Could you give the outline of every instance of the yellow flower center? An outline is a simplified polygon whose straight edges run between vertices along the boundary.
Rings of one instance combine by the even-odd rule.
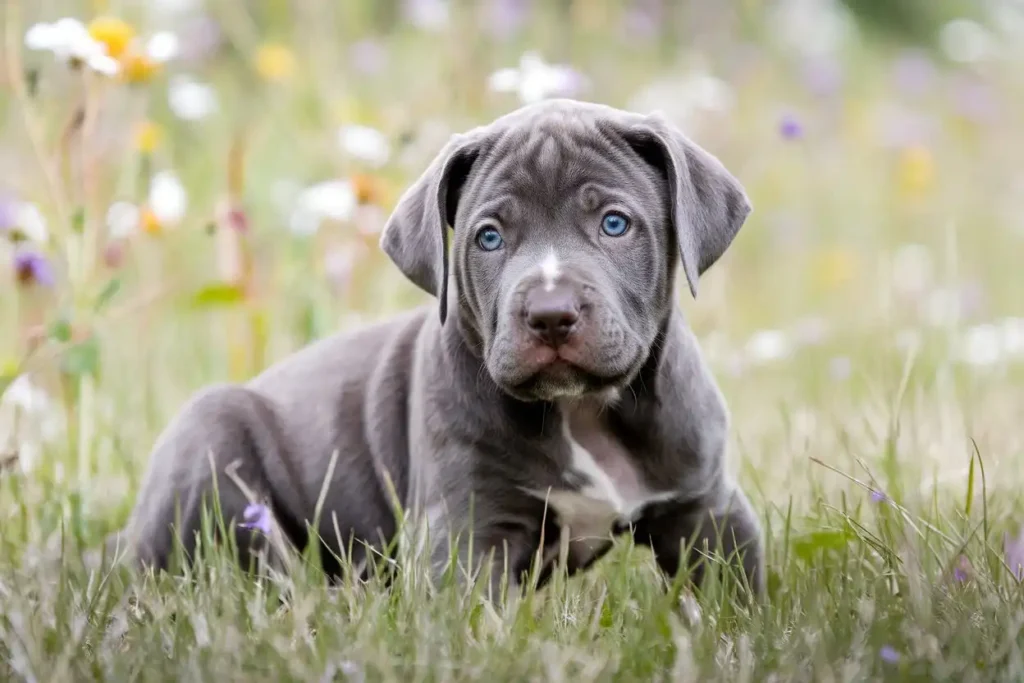
[[[134,132],[134,143],[136,148],[143,154],[152,154],[159,145],[163,137],[163,130],[159,125],[151,121],[146,120],[137,125]]]
[[[162,230],[162,225],[152,209],[148,207],[144,207],[140,213],[140,224],[143,231],[148,234],[154,236],[161,234]]]
[[[265,80],[273,82],[283,81],[291,77],[296,67],[296,60],[292,52],[285,46],[278,44],[265,44],[258,49],[255,58],[255,68],[258,74]]]
[[[160,65],[146,55],[135,50],[131,49],[123,54],[121,58],[122,72],[122,77],[129,83],[143,83],[149,81],[155,74],[158,70]]]
[[[90,36],[95,40],[105,45],[108,55],[118,60],[125,52],[136,35],[135,29],[129,24],[120,18],[109,16],[101,16],[90,22],[88,29]]]

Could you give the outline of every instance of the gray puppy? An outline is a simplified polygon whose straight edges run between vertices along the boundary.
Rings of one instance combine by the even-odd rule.
[[[484,579],[498,587],[504,568],[513,587],[539,558],[541,581],[560,560],[570,573],[585,568],[608,550],[616,533],[628,532],[653,549],[659,566],[670,575],[695,569],[685,550],[694,542],[732,557],[758,595],[765,585],[761,534],[756,515],[723,466],[729,414],[674,297],[678,260],[695,296],[699,277],[727,249],[751,210],[744,189],[719,161],[657,116],[640,116],[597,104],[554,99],[527,106],[453,139],[401,198],[383,233],[380,246],[407,277],[439,302],[365,328],[323,339],[277,363],[247,384],[209,387],[188,402],[159,438],[127,532],[131,548],[141,564],[165,569],[177,542],[192,554],[203,507],[216,486],[222,515],[236,528],[249,499],[224,473],[229,466],[265,502],[286,539],[305,548],[320,492],[326,491],[317,531],[325,570],[334,575],[349,548],[357,565],[398,535],[394,502],[426,529],[432,566],[443,573],[453,555],[472,568],[495,552]],[[259,533],[238,529],[237,541],[244,558],[261,542]]]

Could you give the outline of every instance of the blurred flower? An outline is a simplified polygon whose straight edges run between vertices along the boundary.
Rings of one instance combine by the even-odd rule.
[[[289,218],[289,229],[295,234],[301,236],[309,236],[317,232],[323,220],[347,221],[353,217],[357,204],[355,191],[351,183],[344,180],[330,180],[308,187],[299,194]]]
[[[836,95],[842,88],[844,84],[844,72],[842,64],[836,58],[818,56],[805,61],[802,70],[803,81],[810,92],[819,97],[831,97]]]
[[[148,205],[154,217],[162,227],[177,224],[183,217],[187,208],[187,194],[177,175],[170,171],[162,171],[155,174],[151,180],[148,201]]]
[[[828,371],[831,378],[837,381],[844,381],[848,379],[852,372],[852,364],[850,358],[843,356],[833,357],[829,362]]]
[[[115,59],[119,59],[135,36],[135,28],[118,17],[102,16],[94,19],[88,24],[88,33],[92,38],[105,46],[107,54]]]
[[[971,365],[980,366],[994,365],[1001,361],[1024,357],[1024,318],[1009,317],[999,321],[981,324],[968,328],[960,340],[959,356],[961,360]]]
[[[787,47],[800,54],[807,56],[833,55],[839,52],[856,27],[844,5],[834,0],[782,0],[775,4],[768,18],[770,26],[770,34]]]
[[[158,235],[162,232],[163,227],[156,215],[150,207],[145,206],[140,209],[140,219],[139,223],[142,230],[147,234],[154,236]]]
[[[244,522],[240,524],[242,528],[259,531],[266,535],[271,533],[272,518],[269,508],[261,504],[252,503],[246,506],[243,512],[243,516]]]
[[[630,100],[629,108],[644,113],[659,111],[675,123],[685,128],[691,126],[695,117],[703,113],[722,113],[731,109],[735,99],[732,89],[726,82],[703,71],[694,71],[681,79],[677,78],[663,79],[650,84]]]
[[[46,244],[49,239],[49,233],[45,219],[40,210],[35,204],[28,202],[18,202],[14,217],[14,228],[8,231],[9,238],[15,241],[30,241],[39,244]]]
[[[169,105],[173,112],[181,119],[192,121],[203,119],[212,113],[217,109],[217,95],[211,86],[199,82],[187,76],[177,76],[170,83],[168,94]]]
[[[971,64],[983,61],[991,57],[995,50],[995,40],[988,30],[976,22],[968,19],[958,18],[947,23],[941,30],[939,36],[939,43],[946,56],[952,61]]]
[[[955,583],[966,583],[971,577],[973,573],[973,569],[969,560],[965,555],[962,554],[958,556],[956,563],[953,568],[952,577]]]
[[[349,50],[349,60],[356,71],[365,75],[373,75],[378,73],[386,66],[388,55],[387,51],[378,40],[366,39],[353,43]]]
[[[274,43],[269,43],[260,46],[255,56],[254,62],[257,73],[265,80],[271,82],[281,82],[291,78],[296,68],[296,58],[290,49],[285,45]]]
[[[379,131],[369,126],[351,124],[340,127],[338,134],[338,144],[347,155],[375,166],[380,166],[386,163],[390,155],[390,147],[387,137]]]
[[[664,11],[663,0],[633,0],[626,14],[624,23],[628,30],[630,36],[648,39],[656,36],[664,19]]]
[[[745,346],[746,356],[755,362],[765,362],[779,360],[790,356],[793,350],[792,345],[784,332],[780,330],[763,330],[754,334]]]
[[[61,415],[46,392],[32,383],[28,375],[21,374],[12,381],[0,397],[0,451],[5,443],[12,442],[17,452],[19,464],[23,472],[31,470],[36,462],[43,443],[50,441],[58,436],[61,426]]]
[[[109,268],[114,269],[120,268],[124,261],[125,253],[125,247],[123,242],[117,241],[113,241],[107,243],[104,247],[102,256],[104,264]]]
[[[59,60],[67,63],[75,69],[83,65],[94,71],[109,76],[117,75],[120,65],[107,51],[107,46],[91,36],[87,28],[79,20],[72,18],[63,18],[52,24],[39,23],[32,26],[25,35],[25,45],[30,49],[40,51],[49,51]]]
[[[902,52],[894,62],[892,69],[893,82],[900,94],[915,96],[923,94],[929,89],[936,79],[936,69],[934,63],[921,49],[907,49]]]
[[[135,127],[133,136],[135,148],[143,154],[151,154],[157,149],[163,137],[163,130],[159,125],[152,121],[147,120],[141,122]]]
[[[326,279],[334,291],[342,293],[349,285],[356,260],[355,249],[349,245],[345,245],[332,248],[325,254],[323,263]]]
[[[1008,533],[1004,533],[1004,552],[1006,563],[1015,579],[1019,582],[1024,581],[1024,527],[1023,525],[1014,539]]]
[[[25,286],[36,284],[45,287],[52,287],[55,281],[53,270],[49,262],[43,254],[32,249],[22,248],[16,251],[14,257],[14,271],[18,282]]]
[[[784,139],[791,140],[800,139],[803,135],[803,127],[799,120],[792,114],[787,113],[783,115],[779,123],[779,133]]]
[[[901,655],[896,649],[889,645],[886,645],[880,648],[879,655],[882,660],[888,663],[893,664],[898,663],[901,659]]]
[[[179,40],[173,32],[163,31],[153,35],[141,46],[137,40],[132,40],[120,57],[122,75],[125,81],[135,84],[147,82],[152,79],[164,64],[177,57],[180,51]]]
[[[934,165],[931,151],[927,147],[919,146],[912,146],[902,151],[899,158],[898,180],[901,191],[907,196],[917,196],[926,192],[931,188],[934,180]]]
[[[841,286],[852,279],[857,269],[857,263],[856,254],[851,250],[841,247],[832,247],[821,252],[817,256],[815,264],[815,280],[823,286],[829,288]]]
[[[0,235],[4,235],[17,227],[17,215],[20,207],[18,202],[8,195],[4,193],[0,193]]]
[[[518,32],[523,25],[530,10],[531,0],[489,0],[484,15],[485,22],[484,27],[489,34],[501,38],[507,38]]]
[[[911,110],[898,104],[885,102],[878,107],[875,112],[879,120],[876,125],[880,128],[879,135],[883,148],[898,149],[916,146],[924,146],[934,141],[938,136],[939,131],[937,123],[931,115]]]
[[[956,113],[972,122],[980,124],[992,122],[998,114],[999,108],[996,94],[990,86],[976,77],[961,75],[952,80],[952,92],[953,106]]]
[[[223,37],[220,25],[214,18],[204,15],[188,17],[181,24],[180,33],[189,38],[180,47],[179,59],[184,62],[194,64],[205,61],[213,56],[220,48],[223,42]]]
[[[549,97],[570,97],[581,89],[584,81],[583,77],[570,67],[563,65],[548,65],[538,53],[530,51],[522,55],[518,68],[505,68],[492,73],[488,80],[488,88],[494,92],[509,93],[515,92],[524,103],[538,102]]]
[[[876,490],[872,489],[870,493],[870,498],[872,502],[877,503],[881,503],[886,502],[890,499],[883,492]]]
[[[109,208],[106,215],[106,222],[109,237],[116,240],[123,240],[128,239],[137,233],[140,225],[140,209],[135,205],[128,202],[120,201],[112,204]]]
[[[380,204],[382,199],[383,191],[381,181],[375,176],[368,174],[354,174],[351,178],[351,182],[358,204]]]
[[[411,23],[419,28],[433,31],[443,29],[449,22],[449,5],[448,0],[404,0],[404,13]]]
[[[892,268],[893,287],[897,294],[910,297],[916,297],[925,293],[931,286],[934,267],[932,257],[928,248],[919,244],[909,244],[898,248],[893,257]]]
[[[222,282],[238,285],[245,282],[248,274],[248,258],[244,236],[247,231],[248,220],[243,208],[228,199],[220,203],[217,208],[217,228],[214,234],[216,262],[219,277]]]

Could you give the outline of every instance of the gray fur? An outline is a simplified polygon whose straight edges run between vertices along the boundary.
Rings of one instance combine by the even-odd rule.
[[[759,521],[723,467],[729,414],[674,298],[678,261],[694,294],[699,276],[724,253],[751,209],[742,187],[715,158],[660,119],[581,102],[554,100],[527,106],[453,139],[401,198],[382,235],[381,246],[405,276],[441,301],[362,329],[326,338],[284,359],[245,385],[210,387],[191,399],[159,439],[126,534],[140,562],[166,568],[173,543],[171,525],[179,508],[184,549],[190,552],[203,498],[211,494],[211,457],[219,472],[236,460],[240,477],[270,505],[285,536],[302,547],[334,452],[338,453],[318,531],[325,548],[340,556],[351,538],[380,549],[397,534],[390,485],[404,510],[427,525],[436,571],[445,569],[451,539],[458,539],[459,557],[476,565],[493,549],[514,583],[537,555],[549,558],[560,521],[537,492],[579,492],[589,479],[573,464],[577,445],[601,464],[627,461],[644,486],[662,497],[616,525],[652,547],[663,570],[674,575],[683,561],[680,544],[703,539],[727,552],[738,548],[747,577],[760,593],[764,577]],[[539,344],[523,323],[531,292],[554,289],[552,272],[581,312],[570,343],[558,349],[559,365],[544,365],[556,352]],[[230,481],[217,474],[223,517],[237,523],[248,500]],[[610,536],[572,547],[566,558],[571,571],[587,566],[611,546]],[[612,238],[600,232],[602,214],[610,206],[631,216],[627,234]],[[474,238],[482,225],[495,225],[506,242],[498,252],[481,251]],[[259,541],[257,533],[239,538],[243,554]],[[354,562],[366,557],[356,544]]]

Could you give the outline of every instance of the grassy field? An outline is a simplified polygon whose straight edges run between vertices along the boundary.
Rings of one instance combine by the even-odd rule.
[[[389,681],[512,680],[932,680],[1024,680],[1024,466],[1024,145],[1023,14],[1002,7],[997,29],[966,22],[939,25],[930,51],[877,35],[839,10],[812,13],[806,2],[662,3],[613,0],[393,3],[5,0],[0,65],[0,636],[0,680]],[[766,605],[749,610],[715,586],[693,600],[681,586],[663,587],[648,553],[623,543],[590,574],[556,582],[514,606],[490,605],[445,585],[430,599],[416,558],[408,558],[390,592],[378,582],[329,587],[311,570],[252,580],[214,552],[190,578],[85,570],[79,555],[125,521],[154,438],[186,398],[208,382],[242,380],[317,337],[427,301],[377,250],[379,228],[399,193],[422,171],[449,136],[546,94],[574,96],[639,110],[661,109],[727,165],[746,186],[756,209],[730,251],[706,276],[698,299],[679,294],[732,410],[731,464],[765,521],[770,593]],[[71,25],[37,25],[76,16],[92,33]],[[63,552],[59,569],[44,559]]]

